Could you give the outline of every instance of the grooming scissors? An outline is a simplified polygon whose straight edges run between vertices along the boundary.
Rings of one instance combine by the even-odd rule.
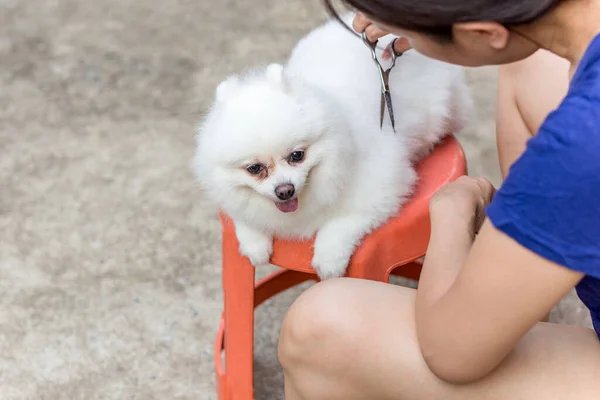
[[[367,37],[366,32],[362,32],[362,39],[365,45],[370,49],[373,60],[378,70],[381,83],[381,94],[380,117],[380,129],[382,128],[384,115],[385,111],[384,110],[387,105],[388,112],[392,127],[395,133],[395,123],[389,84],[389,75],[393,67],[395,66],[396,58],[402,55],[402,53],[397,53],[394,49],[394,45],[397,38],[393,39],[388,46],[389,46],[391,57],[391,64],[388,69],[384,70],[377,58],[376,51],[378,41],[370,42]]]

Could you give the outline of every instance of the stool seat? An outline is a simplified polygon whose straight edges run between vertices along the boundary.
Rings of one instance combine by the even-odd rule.
[[[430,229],[428,208],[430,198],[440,187],[466,173],[466,162],[462,148],[453,135],[448,135],[433,151],[416,165],[418,180],[413,194],[398,214],[363,239],[350,261],[346,275],[354,277],[381,279],[381,274],[368,266],[375,264],[388,266],[386,278],[395,267],[405,265],[423,256],[428,242]],[[274,239],[271,263],[286,269],[313,274],[316,273],[311,266],[314,241],[314,236],[311,240],[297,241]],[[232,221],[222,213],[221,218],[224,237],[235,238],[235,228]],[[418,271],[406,270],[402,275],[411,279],[418,279]],[[378,276],[372,276],[375,271]]]
[[[214,357],[218,398],[222,400],[253,400],[253,359],[254,309],[267,299],[295,285],[308,280],[319,280],[311,265],[314,240],[296,241],[274,239],[271,263],[282,268],[255,283],[255,270],[248,258],[241,255],[233,221],[222,212],[220,218],[222,226],[222,253],[224,308],[214,347]],[[351,259],[345,276],[387,282],[391,273],[415,280],[419,279],[422,265],[415,261],[425,255],[430,235],[429,200],[439,188],[467,173],[463,150],[454,136],[448,135],[430,154],[422,159],[416,166],[419,179],[411,197],[398,214],[363,239]]]

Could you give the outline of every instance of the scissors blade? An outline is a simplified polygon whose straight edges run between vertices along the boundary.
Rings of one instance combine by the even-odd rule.
[[[385,102],[387,106],[390,119],[393,130],[395,133],[395,125],[393,109],[392,105],[391,96],[389,91],[384,91]]]
[[[381,95],[380,112],[380,129],[382,128],[385,110],[385,107],[386,101],[384,93],[382,91]]]

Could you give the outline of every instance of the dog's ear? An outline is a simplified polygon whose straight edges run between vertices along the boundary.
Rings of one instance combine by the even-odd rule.
[[[280,84],[282,83],[284,78],[283,75],[283,66],[280,64],[276,63],[272,63],[267,66],[266,70],[266,74],[267,78],[271,83]]]
[[[282,64],[272,63],[267,66],[266,71],[266,76],[269,82],[284,89],[284,90],[288,88],[288,83],[285,74],[284,68]]]
[[[216,89],[216,95],[217,101],[221,102],[226,100],[231,97],[239,85],[239,78],[236,76],[231,76],[219,84]]]

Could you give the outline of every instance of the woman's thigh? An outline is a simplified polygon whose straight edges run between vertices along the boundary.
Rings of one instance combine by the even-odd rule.
[[[285,370],[290,399],[297,393],[308,399],[481,399],[589,399],[600,398],[600,344],[594,332],[587,328],[540,323],[522,339],[512,354],[488,377],[476,383],[460,386],[451,385],[441,381],[429,371],[420,353],[416,334],[414,308],[416,291],[393,285],[354,279],[338,279],[319,283],[300,296],[290,309],[284,321],[280,343],[280,359]]]

